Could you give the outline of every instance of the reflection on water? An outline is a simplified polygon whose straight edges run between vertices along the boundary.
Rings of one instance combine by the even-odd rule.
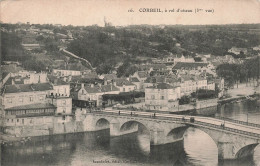
[[[15,146],[2,146],[1,164],[5,166],[19,165],[24,166],[44,166],[48,165],[53,166],[65,166],[63,165],[75,166],[88,165],[86,166],[96,165],[150,165],[192,165],[196,166],[201,165],[209,166],[256,165],[260,163],[260,146],[256,147],[254,156],[240,161],[227,161],[221,162],[217,160],[218,152],[217,147],[214,141],[204,132],[194,128],[189,128],[184,135],[184,141],[173,144],[169,144],[161,146],[150,146],[149,133],[142,128],[140,129],[138,133],[130,134],[123,136],[111,138],[109,136],[109,130],[105,130],[97,132],[92,132],[45,137],[33,138],[31,142],[27,142],[23,144]],[[222,116],[245,121],[247,118],[247,112],[249,122],[259,123],[260,115],[260,111],[251,103],[236,103],[223,106],[218,111],[217,116]]]

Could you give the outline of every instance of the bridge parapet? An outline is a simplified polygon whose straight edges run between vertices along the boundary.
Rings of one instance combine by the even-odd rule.
[[[209,123],[197,121],[192,122],[192,123],[186,120],[183,121],[185,121],[187,125],[194,126],[196,127],[197,126],[206,128],[209,127],[214,130],[216,129],[220,130],[224,132],[232,132],[232,133],[241,135],[245,137],[251,137],[253,139],[260,140],[260,134],[250,132],[236,129],[228,127],[226,127],[222,126]]]
[[[260,124],[257,124],[243,121],[237,120],[232,119],[223,117],[215,117],[215,118],[227,121],[235,123],[249,126],[256,127],[260,128]]]

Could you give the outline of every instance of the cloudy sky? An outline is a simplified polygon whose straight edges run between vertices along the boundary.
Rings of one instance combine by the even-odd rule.
[[[103,27],[104,23],[104,17],[114,25],[146,24],[213,24],[248,23],[260,23],[260,0],[177,0],[99,0],[5,0],[0,2],[1,3],[0,20],[6,23],[28,22],[33,23],[47,24],[80,25],[90,25],[97,24]],[[163,12],[156,13],[140,12],[140,8],[160,8]],[[193,10],[191,13],[183,12],[176,12],[177,9]],[[175,8],[175,12],[165,12],[165,9],[170,10]],[[204,9],[198,13],[194,13],[195,9]],[[207,13],[206,10],[214,10],[214,13]],[[128,12],[129,9],[133,9],[135,12]]]

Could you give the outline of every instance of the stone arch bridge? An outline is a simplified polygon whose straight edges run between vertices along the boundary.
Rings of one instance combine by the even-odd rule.
[[[150,134],[150,145],[161,145],[175,142],[183,140],[183,135],[187,128],[192,127],[198,128],[208,134],[214,141],[218,149],[218,155],[219,159],[236,159],[245,157],[253,154],[255,147],[260,143],[260,125],[247,125],[236,122],[224,121],[219,119],[195,116],[184,116],[169,114],[164,114],[144,112],[135,112],[112,110],[108,111],[86,113],[84,121],[84,131],[96,131],[106,129],[110,129],[110,136],[118,136],[138,131],[138,125],[141,124],[146,127]]]

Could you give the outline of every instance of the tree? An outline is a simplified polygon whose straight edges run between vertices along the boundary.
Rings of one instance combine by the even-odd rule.
[[[236,68],[234,64],[222,64],[217,67],[217,75],[222,78],[224,78],[226,85],[228,88],[233,87],[234,84],[237,79],[236,73],[234,72],[236,72]]]
[[[115,68],[110,64],[102,64],[98,66],[96,70],[97,74],[101,74],[99,75],[103,74],[107,74],[111,73],[111,71]]]
[[[202,61],[201,57],[194,57],[195,62],[202,62]]]
[[[44,39],[45,38],[41,35],[40,35],[36,37],[36,40],[39,41],[43,41]]]
[[[24,61],[23,65],[25,69],[38,72],[45,71],[46,71],[46,68],[47,66],[45,62],[38,60],[34,57],[30,57],[30,59],[29,59],[25,61]]]
[[[191,99],[190,100],[190,96],[182,96],[179,101],[179,103],[180,105],[189,104]]]
[[[126,62],[122,63],[124,64],[120,66],[117,70],[117,76],[120,77],[125,76],[123,77],[128,77],[133,74],[137,71],[137,68],[129,63],[127,60]]]
[[[2,60],[3,61],[9,60],[14,61],[24,61],[22,60],[26,59],[26,53],[25,53],[23,48],[21,44],[21,38],[19,38],[16,34],[12,33],[8,33],[4,32],[1,31],[1,52],[0,52]]]

